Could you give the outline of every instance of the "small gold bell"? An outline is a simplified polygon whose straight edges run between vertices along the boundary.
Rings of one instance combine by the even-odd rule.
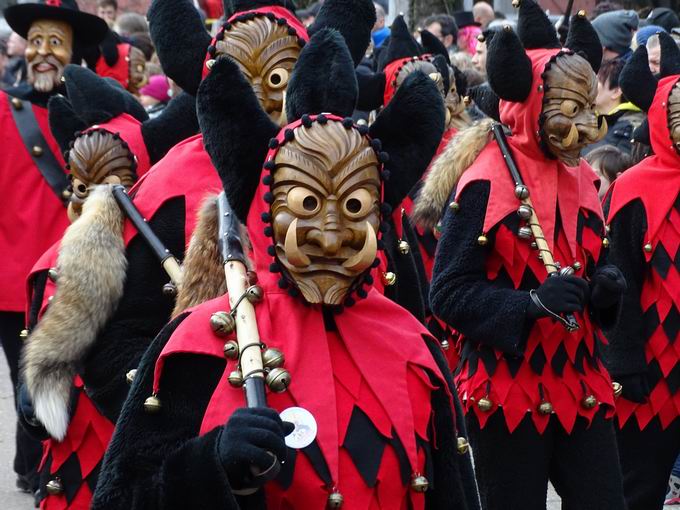
[[[584,10],[579,10],[577,14],[579,17],[584,18],[587,16],[587,12]]]
[[[582,399],[581,404],[585,409],[590,409],[594,408],[597,404],[597,400],[594,395],[588,395]]]
[[[427,478],[417,473],[413,478],[411,482],[411,487],[413,491],[421,493],[427,491],[429,484]]]
[[[229,384],[233,387],[241,387],[243,384],[243,380],[242,373],[238,370],[234,370],[229,374],[228,379]]]
[[[392,286],[396,283],[397,277],[395,273],[389,271],[383,273],[383,281],[384,285],[388,286]]]
[[[449,344],[448,340],[445,339],[440,342],[440,344],[441,348],[445,351],[447,351],[450,347],[450,342]]]
[[[262,301],[264,297],[264,292],[262,288],[258,285],[251,285],[246,291],[246,296],[249,302],[254,303],[252,304],[258,303]]]
[[[401,254],[405,255],[409,253],[410,251],[410,246],[408,242],[403,240],[400,240],[398,244],[398,248]]]
[[[341,508],[343,504],[344,499],[341,493],[337,492],[333,492],[329,494],[327,502],[328,508],[335,509]]]
[[[38,157],[42,156],[42,155],[44,151],[42,147],[38,145],[36,145],[32,147],[31,152],[33,156]]]
[[[488,412],[492,409],[493,405],[493,403],[488,397],[484,397],[478,400],[477,404],[479,409],[484,412]]]
[[[290,373],[285,369],[281,368],[274,368],[268,372],[266,379],[266,383],[271,390],[276,393],[281,393],[285,391],[288,387],[290,385],[291,379]]]
[[[211,328],[216,335],[222,337],[227,336],[235,331],[235,321],[232,315],[225,311],[219,311],[212,314],[210,320],[210,324]]]
[[[608,248],[610,246],[610,242],[608,238],[606,238],[606,237],[602,239],[602,245],[604,248]]]
[[[272,369],[280,367],[284,365],[285,361],[285,357],[283,353],[279,349],[273,348],[268,348],[264,350],[262,356],[262,360],[265,367]]]
[[[481,33],[476,36],[477,41],[478,41],[482,43],[485,42],[486,38],[483,33]]]
[[[163,295],[167,296],[168,297],[175,297],[177,294],[177,288],[174,283],[170,282],[168,282],[163,286],[162,291]]]
[[[210,59],[206,61],[206,66],[209,71],[213,66],[215,63],[215,59]]]
[[[64,492],[64,488],[62,483],[59,477],[57,477],[48,481],[46,485],[46,490],[48,494],[54,496],[62,494]]]
[[[239,350],[238,343],[233,340],[229,340],[224,344],[223,351],[226,358],[233,360],[238,359],[239,355]]]
[[[71,190],[67,188],[68,189],[64,189],[61,194],[62,194],[62,198],[65,200],[70,200],[71,196],[72,196],[72,192]]]
[[[126,374],[126,382],[131,385],[134,381],[137,371],[137,369],[130,369]]]
[[[23,104],[21,100],[17,98],[12,98],[11,101],[12,104],[16,111],[17,110],[22,110],[23,108]]]
[[[481,246],[486,246],[488,243],[488,239],[485,235],[481,234],[477,239],[478,244]]]
[[[150,414],[156,414],[161,411],[162,405],[160,400],[154,393],[152,396],[148,397],[145,401],[143,405],[146,412]]]
[[[623,385],[617,382],[612,382],[612,387],[614,394],[614,395],[617,399],[622,393]]]
[[[28,338],[29,334],[29,330],[27,329],[22,329],[19,335],[22,340],[26,340]]]
[[[57,281],[58,273],[56,269],[57,268],[50,268],[48,271],[47,275],[49,279],[53,282],[55,282]]]
[[[653,248],[651,243],[648,243],[644,245],[644,251],[648,253],[651,253]]]
[[[459,203],[455,201],[453,201],[449,203],[449,208],[455,212],[459,210],[460,208]]]
[[[460,436],[461,437],[457,437],[457,450],[458,454],[464,455],[465,454],[469,451],[469,444],[468,440],[464,437]]]
[[[552,413],[553,411],[553,406],[550,402],[544,401],[538,406],[538,410],[540,414],[544,415],[548,415]]]
[[[582,264],[580,262],[576,261],[572,264],[573,269],[576,271],[580,270],[582,268]]]

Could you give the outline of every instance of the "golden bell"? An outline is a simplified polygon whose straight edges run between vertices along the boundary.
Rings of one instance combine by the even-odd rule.
[[[482,43],[485,42],[486,38],[483,33],[481,33],[476,36],[477,41],[478,41]]]
[[[454,212],[459,210],[460,207],[458,202],[454,201],[453,201],[449,203],[449,208],[454,211]]]
[[[130,369],[126,374],[126,382],[131,385],[134,381],[137,371],[137,369]]]
[[[229,340],[224,344],[223,351],[224,354],[227,359],[236,360],[239,356],[239,347],[237,342],[233,340]]]
[[[213,332],[218,336],[224,337],[230,335],[235,329],[235,321],[232,315],[225,311],[219,311],[212,314],[210,320],[210,325]]]
[[[262,301],[264,297],[264,292],[262,288],[258,285],[251,285],[246,291],[246,297],[248,301],[254,304]]]
[[[163,295],[167,296],[168,297],[175,297],[177,294],[177,288],[174,283],[170,282],[168,282],[163,286],[162,291]]]
[[[580,262],[576,261],[572,264],[572,268],[576,271],[580,270],[582,268],[582,264]]]
[[[274,368],[268,372],[266,379],[266,383],[271,390],[276,393],[280,393],[285,392],[289,385],[290,385],[291,379],[290,373],[286,369],[280,368]]]
[[[229,374],[228,379],[229,384],[233,387],[237,388],[242,386],[243,384],[243,378],[242,373],[238,370],[234,370]]]
[[[27,329],[22,329],[19,335],[22,340],[26,340],[28,338],[29,334],[29,330]]]
[[[458,454],[462,455],[466,454],[469,450],[469,446],[470,446],[468,441],[465,437],[459,436],[461,437],[457,437],[457,450]]]
[[[408,242],[403,240],[400,240],[398,244],[398,248],[401,254],[405,255],[409,253],[410,251],[410,246]]]
[[[388,286],[392,286],[396,283],[397,279],[397,277],[395,273],[389,271],[383,273],[382,278],[384,285]]]
[[[584,10],[579,10],[577,14],[579,17],[584,18],[587,16],[587,12]]]
[[[553,411],[553,406],[550,402],[544,401],[538,406],[538,412],[543,415],[548,415],[552,413]]]
[[[644,245],[644,251],[648,253],[651,253],[653,248],[651,243],[648,243]]]
[[[411,488],[416,492],[422,493],[428,490],[429,484],[427,478],[421,475],[417,475],[412,478],[411,484]]]
[[[597,404],[597,400],[595,396],[593,395],[587,395],[582,399],[581,404],[585,409],[590,409],[594,408]]]
[[[612,387],[614,394],[614,395],[617,399],[622,393],[623,385],[617,382],[612,382]]]
[[[62,483],[59,477],[57,477],[48,481],[46,485],[46,490],[48,494],[53,496],[60,495],[64,492],[64,488]]]
[[[489,398],[485,397],[481,398],[477,403],[479,409],[484,412],[488,412],[492,409],[493,405],[493,403]]]
[[[606,237],[602,239],[602,245],[604,248],[608,248],[610,246],[610,242],[608,238],[606,238]]]
[[[278,368],[284,365],[285,361],[285,357],[283,353],[279,349],[273,348],[267,348],[262,352],[262,357],[263,365],[267,368],[273,369]]]
[[[44,151],[42,147],[38,145],[36,145],[32,147],[31,152],[33,156],[38,157],[42,156],[42,155]]]
[[[206,67],[209,71],[212,68],[215,63],[215,59],[210,59],[206,61]]]
[[[481,246],[486,246],[488,243],[488,239],[485,235],[481,234],[477,239],[478,244]]]
[[[328,508],[335,509],[341,508],[343,504],[344,500],[343,495],[338,492],[333,492],[329,494],[327,502]]]
[[[447,351],[450,347],[450,343],[447,341],[449,340],[442,340],[440,343],[441,348],[445,351]]]
[[[58,273],[56,269],[57,268],[50,268],[48,271],[47,275],[49,279],[53,282],[55,282],[57,281]]]
[[[11,102],[15,110],[22,110],[23,108],[23,102],[19,99],[14,97],[14,98],[11,99]]]
[[[156,414],[161,411],[162,405],[160,400],[154,393],[152,396],[148,397],[145,401],[143,405],[146,412],[150,414]]]

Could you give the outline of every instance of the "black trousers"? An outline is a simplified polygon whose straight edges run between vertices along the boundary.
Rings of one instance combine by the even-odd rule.
[[[24,314],[15,312],[0,312],[0,339],[9,366],[12,383],[16,395],[16,390],[19,373],[19,361],[23,341],[19,335],[24,326]],[[15,439],[16,445],[14,464],[14,469],[17,474],[26,478],[27,482],[31,485],[34,491],[38,488],[38,481],[37,470],[42,454],[42,447],[40,441],[31,438],[17,422]]]
[[[561,498],[563,510],[625,510],[624,500],[614,427],[611,419],[605,419],[603,412],[598,413],[589,428],[586,419],[578,418],[572,432],[568,435],[554,415],[543,434],[538,434],[528,414],[512,434],[508,431],[502,411],[497,411],[482,430],[473,411],[467,415],[468,432],[474,455],[476,472],[483,509],[488,510],[546,510],[547,482],[551,481]]]
[[[680,452],[680,418],[677,418],[663,431],[659,420],[655,417],[641,432],[636,420],[632,417],[617,433],[624,483],[624,489],[628,510],[662,510],[669,478],[676,458]]]

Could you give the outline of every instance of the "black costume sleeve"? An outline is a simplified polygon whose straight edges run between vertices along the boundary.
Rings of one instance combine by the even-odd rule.
[[[619,320],[609,329],[604,330],[610,345],[606,349],[606,359],[609,370],[615,376],[645,373],[648,368],[644,352],[645,340],[643,315],[640,303],[640,298],[646,264],[642,250],[643,236],[647,229],[646,215],[641,200],[635,200],[621,209],[612,220],[610,224],[610,235],[611,241],[609,257],[609,263],[616,265],[622,271],[627,283],[627,290],[623,296]]]
[[[490,189],[489,182],[481,181],[470,184],[460,195],[458,211],[447,210],[443,222],[443,232],[438,245],[430,294],[430,303],[434,313],[465,336],[508,353],[519,354],[534,322],[525,315],[531,298],[528,292],[513,289],[498,281],[488,281],[486,267],[486,259],[493,244],[494,232],[485,233],[489,240],[487,246],[480,246],[477,240],[482,231]]]
[[[113,316],[99,334],[84,364],[81,374],[88,395],[101,413],[112,421],[116,421],[129,390],[125,374],[130,370],[136,368],[142,356],[154,338],[169,319],[174,305],[174,299],[163,294],[163,286],[170,281],[159,261],[142,238],[138,236],[129,243],[126,254],[128,263],[123,295]],[[179,258],[183,258],[185,243],[184,235],[185,211],[184,198],[178,198],[166,202],[149,221],[150,226],[171,252]]]

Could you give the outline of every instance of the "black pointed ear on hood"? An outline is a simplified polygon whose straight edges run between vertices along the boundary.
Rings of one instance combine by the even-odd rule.
[[[441,55],[445,60],[447,64],[450,64],[450,58],[448,52],[446,48],[440,40],[427,30],[423,30],[420,32],[421,36],[421,43],[425,51],[433,55]]]
[[[375,7],[372,0],[325,0],[320,9],[313,24],[308,28],[308,32],[311,37],[323,28],[331,28],[337,30],[343,37],[352,57],[355,67],[360,63],[364,56],[370,42],[371,31],[376,21]]]
[[[356,76],[358,87],[358,92],[357,109],[363,111],[370,111],[375,110],[383,104],[386,81],[385,74],[381,72],[373,73],[362,72],[361,68],[356,72]]]
[[[459,96],[464,97],[468,92],[468,85],[467,76],[458,68],[454,65],[452,65],[453,74],[456,86],[456,89]]]
[[[532,65],[517,35],[507,26],[501,31],[495,35],[488,46],[486,67],[487,71],[488,82],[496,94],[502,99],[515,102],[522,102],[530,95],[533,78]]]
[[[151,37],[165,74],[174,81],[185,91],[191,94],[195,94],[201,81],[204,61],[211,38],[204,26],[199,13],[190,0],[153,0],[147,15]]]
[[[241,73],[237,64],[227,57],[223,56],[217,59],[206,79],[200,85],[197,96],[197,108],[199,125],[203,136],[205,147],[220,177],[228,199],[240,221],[246,222],[248,212],[258,186],[261,171],[268,149],[268,141],[277,134],[278,128],[261,107],[250,84]]]
[[[596,32],[592,25],[586,16],[585,11],[580,11],[576,15],[572,16],[567,37],[565,43],[565,47],[576,53],[583,54],[593,69],[596,74],[599,70],[603,54],[602,45]]]
[[[680,50],[671,35],[665,32],[659,32],[660,52],[660,79],[671,75],[680,74]]]
[[[451,77],[450,72],[450,67],[447,63],[446,59],[441,55],[436,55],[432,61],[433,64],[441,75],[442,76],[445,94],[446,95],[450,89],[450,81]]]
[[[390,172],[390,178],[385,183],[384,193],[386,202],[394,208],[399,204],[423,175],[436,151],[444,131],[445,111],[442,97],[433,81],[422,72],[417,71],[410,74],[399,88],[392,99],[379,115],[369,129],[370,137],[379,139],[382,144],[382,150],[388,154],[389,159],[384,168]]]
[[[133,95],[121,88],[112,85],[105,79],[100,77],[87,68],[75,65],[69,65],[65,68],[64,75],[66,90],[73,109],[76,113],[88,126],[105,122],[123,113],[127,113],[141,122],[147,120],[148,116],[142,106]]]
[[[69,148],[71,143],[75,138],[76,133],[89,127],[74,111],[69,101],[66,97],[59,95],[55,95],[48,100],[48,116],[50,129],[62,152],[66,152]]]
[[[198,121],[196,113],[196,99],[187,93],[183,92],[170,101],[158,116],[143,123],[141,129],[142,135],[152,164],[158,161],[175,145],[185,139],[198,133]]]
[[[517,30],[519,38],[526,49],[553,48],[561,48],[558,38],[556,29],[540,6],[533,0],[520,0],[517,26]]]
[[[648,59],[648,54],[645,46],[639,46],[621,72],[619,79],[619,84],[624,95],[628,100],[644,111],[648,111],[653,101],[656,91],[658,81],[649,68]]]
[[[380,53],[378,66],[378,70],[383,70],[385,66],[392,62],[403,58],[417,56],[421,55],[423,52],[422,48],[411,34],[402,15],[398,15],[394,20],[392,25],[387,47]]]
[[[493,90],[487,84],[483,84],[471,88],[468,93],[468,96],[482,112],[489,117],[497,121],[500,121],[499,105],[499,98]]]
[[[295,66],[287,88],[286,101],[286,113],[288,122],[292,122],[302,117],[303,114],[316,114],[328,112],[344,117],[351,116],[356,105],[358,93],[358,88],[352,59],[341,33],[332,29],[322,29],[316,33],[304,47]]]

